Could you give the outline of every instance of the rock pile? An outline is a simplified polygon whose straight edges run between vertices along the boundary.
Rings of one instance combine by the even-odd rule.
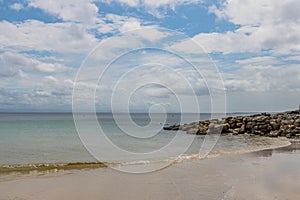
[[[264,113],[247,116],[228,117],[220,120],[216,119],[203,121],[195,122],[189,124],[169,126],[170,127],[164,127],[164,130],[180,130],[184,131],[188,134],[205,135],[209,133],[235,134],[233,135],[242,134],[248,134],[273,137],[278,137],[280,136],[290,138],[300,138],[300,110],[295,111],[290,111],[281,113],[273,114]]]

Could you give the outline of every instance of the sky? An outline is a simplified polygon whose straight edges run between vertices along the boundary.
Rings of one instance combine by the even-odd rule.
[[[278,111],[296,109],[300,103],[300,0],[132,0],[62,0],[58,1],[48,0],[0,0],[0,112],[71,112],[75,108],[79,111],[85,111],[94,108],[100,112],[120,111],[145,112],[150,109],[157,111],[180,112],[191,112],[237,112]],[[95,102],[89,99],[95,95]],[[110,63],[109,67],[105,72],[105,67]]]

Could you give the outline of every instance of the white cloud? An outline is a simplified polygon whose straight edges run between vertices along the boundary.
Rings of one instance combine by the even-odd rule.
[[[51,81],[57,82],[58,81],[55,77],[51,76],[45,76],[45,78]]]
[[[84,0],[86,1],[79,0],[64,0],[60,1],[46,0],[29,0],[29,6],[42,9],[48,13],[55,15],[62,19],[66,21],[80,22],[86,24],[92,24],[96,22],[97,20],[98,7],[94,4],[93,0]]]
[[[36,69],[41,72],[55,72],[64,67],[60,64],[44,63],[39,63],[36,65]]]
[[[113,1],[125,4],[132,7],[139,7],[144,6],[152,8],[158,8],[164,6],[169,6],[167,7],[173,8],[178,5],[187,4],[189,4],[203,2],[203,0],[111,0],[107,2],[109,2]]]
[[[284,24],[274,26],[269,26],[253,27],[248,31],[243,27],[234,31],[229,31],[225,33],[201,33],[193,37],[193,39],[203,46],[208,52],[221,52],[225,54],[234,53],[259,52],[264,49],[273,49],[273,53],[289,53],[293,51],[300,51],[300,24],[294,26],[294,27]],[[182,46],[186,46],[187,44],[182,43]]]
[[[98,41],[95,36],[87,32],[82,25],[78,24],[70,23],[46,23],[39,21],[33,20],[29,20],[24,22],[18,23],[12,23],[5,21],[0,21],[0,31],[2,34],[0,40],[1,48],[6,49],[13,49],[21,51],[28,51],[32,50],[41,51],[47,51],[63,53],[83,53],[87,52],[91,49],[96,45]]]
[[[132,7],[134,7],[138,6],[140,1],[138,0],[118,0],[118,2],[126,4]]]
[[[260,50],[262,46],[258,43],[252,41],[249,36],[246,35],[242,32],[238,32],[229,31],[225,33],[201,33],[193,37],[192,40],[188,39],[184,39],[181,42],[175,43],[168,48],[187,53],[193,54],[217,52],[221,52],[225,54],[237,52],[251,52]]]
[[[285,60],[294,61],[300,61],[300,55],[291,55],[287,57],[286,56]]]
[[[130,20],[128,21],[127,21],[121,26],[120,31],[123,32],[130,31],[141,28],[140,22],[137,20]]]
[[[138,29],[135,29],[131,31],[124,32],[121,34],[110,38],[106,38],[102,40],[100,44],[93,52],[90,56],[89,61],[89,65],[93,65],[90,63],[95,63],[94,66],[95,67],[99,65],[99,63],[103,64],[103,62],[109,62],[105,64],[109,64],[111,60],[117,59],[120,56],[134,50],[142,48],[157,47],[160,43],[163,43],[163,40],[168,38],[171,33],[161,30],[154,26],[150,26],[146,27],[142,27]],[[89,71],[87,77],[91,75]]]
[[[249,52],[259,53],[261,49],[274,49],[270,55],[237,60],[233,62],[235,71],[224,72],[225,84],[229,93],[267,92],[266,93],[286,91],[299,92],[300,73],[298,64],[289,64],[278,67],[271,66],[279,63],[277,56],[285,55],[280,60],[300,61],[297,51],[300,51],[300,6],[297,0],[280,1],[276,0],[263,0],[259,1],[243,0],[227,0],[221,7],[211,6],[209,12],[213,13],[221,20],[226,20],[239,26],[236,30],[222,33],[200,33],[193,37],[193,41],[187,40],[163,46],[164,39],[168,40],[172,36],[155,26],[144,29],[146,22],[134,17],[106,14],[100,18],[95,1],[69,0],[58,1],[42,0],[29,0],[29,6],[40,9],[61,19],[64,22],[45,23],[34,19],[16,23],[0,21],[0,47],[4,53],[0,53],[0,84],[4,88],[0,89],[0,105],[16,104],[21,105],[47,105],[59,108],[59,105],[70,105],[75,70],[66,66],[66,60],[75,55],[85,55],[99,43],[95,35],[96,28],[100,34],[125,32],[135,30],[124,37],[120,36],[111,39],[103,39],[106,48],[96,56],[97,61],[118,56],[120,52],[125,52],[132,49],[159,44],[171,51],[183,56],[187,56],[195,63],[200,64],[211,89],[220,90],[219,76],[209,67],[213,66],[208,57],[204,58],[205,52],[194,41],[200,44],[209,52],[221,52],[225,54]],[[207,95],[208,91],[203,78],[193,70],[186,69],[179,60],[162,54],[157,54],[152,56],[143,56],[129,60],[110,72],[110,74],[98,88],[101,93],[100,97],[105,99],[112,90],[112,84],[129,68],[137,65],[161,63],[173,68],[172,71],[155,66],[131,74],[122,86],[123,92],[128,93],[131,87],[147,82],[161,83],[173,87],[176,93],[182,95],[190,97],[191,93],[189,86],[181,76],[190,82],[193,89],[198,96]],[[117,0],[115,1],[129,6],[142,8],[152,14],[160,17],[166,9],[175,9],[179,5],[203,2],[201,0]],[[138,98],[139,102],[161,102],[161,99],[166,98],[164,103],[173,106],[169,98],[171,93],[164,88],[156,85],[150,85],[140,92]],[[86,79],[79,83],[82,87],[82,96],[96,85],[87,81],[95,72],[95,67],[86,72]],[[30,51],[46,51],[59,54],[59,58],[51,56],[37,57],[23,53],[15,52]],[[11,9],[19,10],[23,8],[22,4],[15,3],[11,5]],[[292,51],[297,52],[292,55],[287,54]]]
[[[179,99],[186,97],[190,97],[190,100],[180,102],[181,106],[186,105],[195,105],[190,103],[198,96],[207,95],[208,91],[204,82],[195,70],[177,69],[172,69],[172,67],[149,65],[147,66],[140,66],[132,71],[128,71],[125,74],[122,70],[123,77],[119,77],[113,73],[106,74],[106,77],[102,77],[100,84],[101,87],[97,90],[96,101],[100,103],[103,106],[109,106],[111,101],[110,97],[113,93],[113,106],[115,109],[124,110],[128,102],[127,99],[130,99],[130,103],[132,103],[133,109],[144,109],[153,104],[159,104],[170,105],[169,109],[177,109]],[[87,89],[82,88],[80,93],[82,97],[88,96],[90,95],[84,95]],[[121,67],[114,71],[119,71]],[[151,105],[146,104],[151,101]],[[89,90],[92,92],[95,90]]]
[[[59,63],[45,63],[27,55],[6,52],[0,55],[0,77],[1,75],[0,83],[1,87],[0,92],[0,109],[9,110],[28,110],[32,109],[43,110],[49,110],[53,109],[56,110],[62,109],[69,110],[71,103],[72,85],[68,80],[73,79],[75,72],[73,69],[66,67]]]
[[[227,0],[219,9],[214,5],[210,8],[210,12],[213,13],[222,20],[227,20],[241,27],[234,31],[229,31],[225,33],[198,34],[194,38],[211,52],[215,51],[216,52],[233,53],[238,52],[256,52],[262,49],[272,49],[277,53],[288,53],[295,50],[300,51],[300,15],[298,11],[300,8],[300,3],[296,0],[289,0],[285,1],[275,0],[248,1],[240,0]]]
[[[115,2],[119,3],[132,7],[144,8],[146,12],[147,12],[158,18],[164,17],[164,12],[157,10],[162,8],[165,9],[170,9],[175,10],[176,6],[187,4],[201,3],[205,0],[104,0],[104,2]]]
[[[40,61],[27,55],[16,53],[9,52],[5,52],[5,53],[0,54],[1,61],[0,64],[0,68],[2,72],[6,69],[8,69],[8,73],[12,75],[16,75],[16,73],[20,70],[24,71],[39,72],[46,72],[44,73],[54,72],[58,73],[65,72],[70,70],[71,69],[59,63],[49,63]]]
[[[236,60],[235,62],[239,64],[258,65],[268,65],[277,64],[279,63],[277,59],[275,57],[271,56],[263,56],[259,57],[254,57],[246,59],[240,60]]]
[[[79,54],[83,55],[86,54],[96,46],[100,41],[90,29],[97,29],[101,33],[116,33],[124,31],[129,31],[140,28],[142,27],[141,23],[137,18],[108,14],[96,24],[86,27],[83,23],[68,22],[46,23],[35,20],[28,20],[23,22],[15,23],[4,21],[0,21],[0,31],[3,35],[0,39],[0,46],[5,50],[12,51],[10,50],[19,51],[28,51],[32,50],[37,51],[46,51],[55,52],[63,54]],[[150,39],[155,39],[162,36],[158,31],[156,32],[143,33]]]
[[[25,7],[21,4],[19,3],[15,3],[11,5],[10,4],[10,8],[14,10],[18,11],[24,8]]]
[[[124,16],[113,14],[108,14],[101,18],[101,21],[96,25],[95,25],[100,33],[115,33],[133,30],[142,27],[141,22],[139,19],[132,17]]]
[[[256,66],[250,65],[245,65],[239,69],[232,74],[228,73],[224,73],[225,82],[225,86],[229,92],[264,92],[268,93],[277,92],[296,92],[296,93],[300,92],[299,87],[300,89],[299,75],[300,77],[300,69],[298,65],[290,65],[282,67],[265,66],[261,66],[257,65]]]
[[[5,52],[0,55],[0,84],[3,89],[0,92],[0,108],[7,109],[5,105],[10,104],[12,109],[22,109],[23,105],[31,106],[34,108],[41,106],[41,110],[43,108],[41,105],[54,108],[62,103],[70,105],[72,86],[69,82],[65,81],[66,80],[74,77],[75,71],[71,68],[65,66],[59,63],[46,63],[28,55],[9,52]],[[66,94],[65,99],[60,102],[56,98],[58,94],[62,94],[62,90]]]
[[[281,23],[285,23],[289,21],[293,22],[297,21],[299,22],[300,15],[298,11],[300,8],[299,2],[296,0],[288,0],[284,1],[276,0],[262,0],[258,1],[244,0],[224,0],[222,8],[218,8],[214,5],[210,8],[210,12],[214,13],[220,18],[226,19],[235,24],[245,25],[256,24],[256,25],[263,24],[271,24],[275,22]]]
[[[32,90],[31,96],[38,97],[50,97],[51,95],[51,93],[43,90],[33,89],[35,90]]]
[[[80,98],[84,98],[89,95],[83,95],[90,91],[94,92],[93,87],[96,87],[91,81],[97,80],[103,71],[100,84],[97,91],[98,99],[102,106],[104,105],[108,106],[110,102],[110,94],[117,92],[120,94],[119,102],[127,102],[123,99],[138,87],[142,87],[135,96],[138,102],[146,102],[150,100],[153,102],[165,103],[172,102],[172,93],[161,86],[165,86],[173,89],[176,95],[193,97],[193,95],[198,96],[208,95],[209,92],[203,77],[192,66],[179,56],[163,50],[166,45],[173,42],[169,39],[179,37],[176,33],[152,27],[153,28],[138,29],[133,32],[126,32],[125,35],[108,39],[101,44],[101,48],[97,49],[86,62],[78,78],[80,82],[78,83]],[[223,89],[220,78],[216,72],[214,67],[209,69],[212,64],[208,56],[201,54],[194,58],[193,62],[199,64],[205,62],[205,66],[198,66],[205,69],[200,69],[207,79],[208,87],[215,92]],[[110,60],[117,58],[119,59],[113,61],[104,72],[104,68],[108,65],[102,64],[106,59]],[[119,79],[123,81],[119,83],[119,88],[113,92],[113,88]],[[184,57],[189,53],[179,54]],[[87,101],[81,100],[83,104]],[[150,85],[143,87],[146,84]],[[136,66],[138,68],[133,70]]]

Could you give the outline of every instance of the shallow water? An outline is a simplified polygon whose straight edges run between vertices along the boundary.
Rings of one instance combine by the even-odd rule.
[[[132,114],[131,116],[134,122],[140,126],[145,128],[143,132],[137,132],[133,124],[122,114],[118,115],[120,126],[127,130],[125,134],[116,123],[112,114],[97,114],[99,123],[106,138],[119,148],[123,150],[127,154],[117,155],[103,144],[99,138],[95,138],[98,143],[99,151],[103,159],[95,159],[86,149],[82,143],[77,133],[72,114],[23,114],[13,113],[15,114],[2,113],[0,116],[0,167],[15,167],[36,168],[43,165],[36,164],[53,164],[81,163],[84,165],[96,162],[131,163],[129,162],[144,163],[161,160],[167,160],[171,158],[178,160],[186,160],[197,157],[200,154],[205,157],[208,152],[210,157],[218,156],[224,154],[236,153],[253,151],[285,145],[287,141],[283,141],[269,138],[262,138],[238,136],[223,136],[213,135],[205,137],[201,136],[188,135],[183,132],[174,132],[161,130],[164,124],[170,125],[187,123],[193,121],[211,119],[211,114],[202,114],[201,116],[194,114],[170,114],[166,116],[166,122],[160,114],[152,114],[152,124],[149,115],[145,114]],[[91,118],[86,114],[82,114],[82,117],[85,121],[84,131],[81,135],[98,132],[94,127],[89,125]],[[164,150],[163,148],[174,141],[175,136],[178,139],[176,145],[171,145]],[[150,131],[155,129],[159,130],[155,135]],[[193,144],[188,144],[190,140]]]

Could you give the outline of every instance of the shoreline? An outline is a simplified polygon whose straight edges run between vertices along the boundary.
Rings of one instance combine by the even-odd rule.
[[[157,163],[166,163],[170,160],[174,160],[170,165],[178,164],[186,162],[191,162],[199,160],[203,160],[207,159],[216,158],[229,155],[239,155],[267,150],[282,148],[289,146],[294,142],[300,141],[300,140],[296,140],[288,139],[283,137],[279,138],[273,138],[253,136],[240,136],[243,137],[248,137],[252,139],[254,138],[258,140],[263,139],[261,138],[268,139],[270,143],[272,139],[273,140],[271,144],[259,147],[256,149],[243,149],[227,151],[222,151],[221,153],[211,152],[207,155],[203,157],[200,157],[200,154],[184,154],[176,158],[167,158],[158,160],[136,161],[120,163],[114,162],[109,163],[97,161],[93,162],[83,162],[61,163],[45,163],[19,164],[9,164],[0,166],[0,182],[1,180],[1,176],[19,175],[22,176],[22,175],[35,174],[41,176],[50,174],[54,174],[58,172],[66,173],[71,172],[75,170],[90,170],[102,168],[106,168],[120,166],[120,167],[133,166],[139,166],[152,164]],[[223,137],[231,137],[229,136],[220,136]]]
[[[20,165],[15,165],[4,167],[0,167],[1,170],[0,175],[0,182],[4,180],[14,180],[21,177],[41,177],[50,175],[71,173],[81,171],[87,171],[115,167],[120,167],[141,166],[145,166],[150,165],[156,163],[149,162],[145,162],[133,161],[135,162],[122,164],[118,163],[92,162],[86,162],[62,163],[42,164]],[[276,146],[268,146],[261,148],[257,149],[239,150],[240,151],[223,152],[220,154],[209,154],[204,157],[199,157],[199,154],[195,154],[183,155],[177,158],[169,165],[167,167],[179,164],[186,163],[194,162],[212,159],[216,159],[228,156],[241,156],[258,152],[267,151],[272,151],[277,149],[286,148],[296,143],[300,144],[300,140],[295,140],[283,138],[272,138],[283,143]],[[161,163],[169,161],[164,160],[156,161],[156,162]],[[258,139],[262,137],[257,137]]]
[[[0,199],[44,200],[63,199],[121,199],[219,199],[228,200],[239,199],[243,200],[258,199],[264,200],[275,199],[296,199],[299,197],[300,175],[300,171],[298,167],[300,163],[300,141],[292,141],[291,145],[284,147],[234,155],[226,155],[210,159],[196,160],[175,164],[165,169],[151,173],[141,174],[137,175],[124,173],[108,168],[102,168],[87,170],[73,170],[68,173],[49,174],[48,176],[40,176],[30,175],[23,178],[19,178],[0,182]]]
[[[23,165],[19,164],[11,165],[4,165],[0,166],[0,176],[2,175],[15,174],[29,174],[33,172],[40,173],[49,173],[53,172],[54,173],[58,171],[64,171],[77,170],[90,169],[103,168],[107,167],[107,164],[103,162],[81,162],[83,163],[77,162],[73,162],[75,163],[55,163],[35,164],[27,164]]]

